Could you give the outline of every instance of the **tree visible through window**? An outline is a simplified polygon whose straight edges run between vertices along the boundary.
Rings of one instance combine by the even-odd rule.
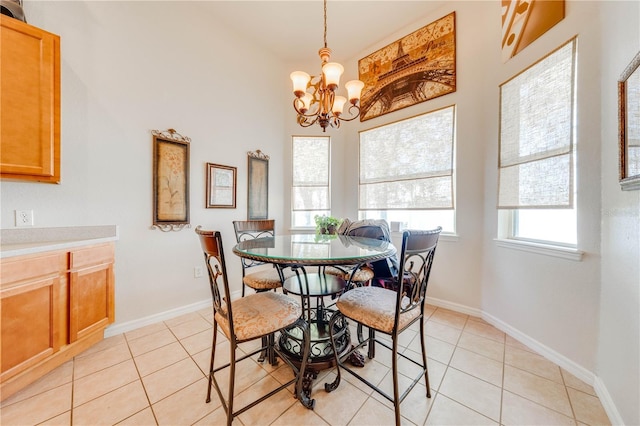
[[[292,227],[315,227],[314,215],[330,215],[330,137],[322,137],[294,136],[292,140],[293,147],[292,152],[293,163],[292,168],[293,173],[292,192]]]

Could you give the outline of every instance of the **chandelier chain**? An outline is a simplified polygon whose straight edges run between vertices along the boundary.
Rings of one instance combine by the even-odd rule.
[[[324,0],[324,47],[327,48],[327,0]]]
[[[324,133],[327,127],[339,128],[342,121],[352,121],[360,116],[359,102],[364,83],[359,80],[352,80],[345,84],[348,94],[348,98],[335,94],[339,86],[339,80],[344,70],[343,66],[339,63],[329,62],[332,50],[328,48],[327,37],[328,28],[327,23],[327,0],[323,0],[324,36],[324,47],[318,51],[321,61],[321,74],[313,77],[303,71],[294,71],[290,76],[293,82],[295,97],[293,101],[293,107],[297,114],[297,121],[300,126],[308,127],[318,122]],[[349,116],[342,116],[344,105],[349,102],[348,110]]]

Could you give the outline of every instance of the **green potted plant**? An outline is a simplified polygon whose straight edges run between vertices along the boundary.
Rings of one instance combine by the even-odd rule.
[[[314,218],[316,225],[316,232],[319,234],[335,234],[342,221],[343,220],[331,216],[321,215],[315,215]]]

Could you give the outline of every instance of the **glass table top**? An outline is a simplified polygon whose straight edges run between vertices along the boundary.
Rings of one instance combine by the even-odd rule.
[[[249,240],[238,243],[233,250],[236,255],[264,262],[291,265],[343,265],[368,262],[383,259],[391,256],[396,253],[396,248],[389,242],[373,239],[340,235],[296,234],[292,235],[278,235],[274,237]]]

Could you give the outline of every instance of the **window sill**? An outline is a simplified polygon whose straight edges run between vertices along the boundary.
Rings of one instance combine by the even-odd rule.
[[[524,251],[560,258],[576,261],[581,261],[584,254],[583,251],[573,248],[536,243],[517,240],[496,238],[494,240],[499,247],[514,249]]]

